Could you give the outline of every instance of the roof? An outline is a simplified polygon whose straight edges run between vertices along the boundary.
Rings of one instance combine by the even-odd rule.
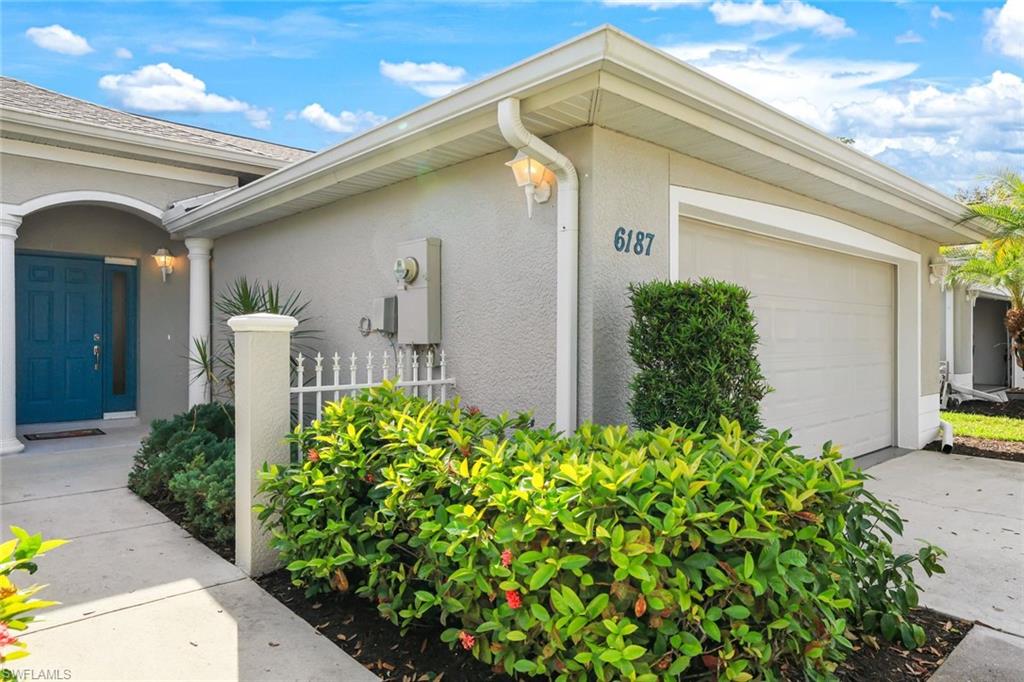
[[[69,124],[93,133],[93,137],[102,137],[107,133],[133,139],[142,144],[151,143],[156,140],[187,148],[210,157],[209,165],[215,165],[214,159],[244,158],[265,169],[260,175],[309,156],[313,153],[306,150],[168,121],[118,110],[52,91],[21,80],[0,76],[0,108],[5,136],[26,138],[32,137],[39,141],[47,142],[46,128],[53,133]],[[18,128],[18,124],[35,127],[33,131]],[[104,151],[111,153],[109,146]]]
[[[984,238],[984,228],[976,222],[962,222],[962,204],[705,73],[614,28],[605,26],[580,36],[233,191],[168,222],[171,233],[217,237],[508,148],[496,122],[497,102],[508,97],[520,98],[523,121],[534,134],[544,137],[581,126],[596,124],[820,200],[943,243],[961,243]]]

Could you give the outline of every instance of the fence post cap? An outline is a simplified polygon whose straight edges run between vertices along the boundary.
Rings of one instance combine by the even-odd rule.
[[[291,332],[299,323],[294,317],[267,313],[255,313],[246,315],[234,316],[227,321],[228,326],[235,332]]]

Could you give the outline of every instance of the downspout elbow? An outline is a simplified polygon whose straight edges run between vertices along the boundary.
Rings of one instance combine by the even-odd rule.
[[[567,190],[578,191],[579,183],[575,167],[570,160],[547,143],[529,131],[522,122],[520,110],[520,100],[513,98],[507,98],[499,101],[497,118],[500,131],[509,145],[528,154],[551,168],[557,179],[560,191]]]

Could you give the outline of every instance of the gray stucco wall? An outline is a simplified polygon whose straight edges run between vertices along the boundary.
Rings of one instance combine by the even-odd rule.
[[[316,318],[309,326],[322,330],[318,348],[327,355],[337,351],[345,357],[355,350],[364,365],[366,352],[390,353],[390,345],[379,336],[362,337],[356,328],[361,317],[370,314],[372,299],[396,292],[392,272],[397,243],[425,236],[442,239],[442,343],[463,400],[493,414],[505,410],[534,410],[538,425],[554,422],[555,272],[555,200],[535,207],[533,221],[527,218],[524,196],[504,164],[514,155],[510,149],[217,239],[213,249],[214,296],[240,275],[279,282],[284,290],[300,290],[311,302],[309,313]],[[551,142],[575,160],[586,187],[591,130],[579,129],[552,138]],[[215,335],[223,339],[223,330],[215,327]]]
[[[187,408],[187,363],[185,359],[188,343],[188,266],[183,243],[171,241],[163,229],[132,214],[104,207],[86,206],[68,206],[44,210],[27,216],[20,227],[15,245],[18,251],[29,250],[134,258],[139,262],[139,292],[138,415],[145,420],[169,416]],[[174,272],[165,284],[151,255],[160,247],[167,248],[175,257]]]
[[[74,190],[91,190],[111,192],[130,196],[164,209],[173,201],[217,190],[223,187],[124,172],[9,154],[0,154],[0,195],[5,203],[18,204],[43,195]]]

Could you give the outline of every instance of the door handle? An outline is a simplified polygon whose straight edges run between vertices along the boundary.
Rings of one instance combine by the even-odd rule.
[[[100,359],[101,349],[100,345],[97,344],[93,346],[94,366],[94,371],[99,371],[100,367]]]

